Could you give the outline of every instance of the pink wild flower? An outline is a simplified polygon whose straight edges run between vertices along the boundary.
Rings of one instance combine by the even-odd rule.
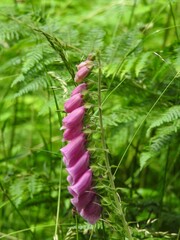
[[[71,141],[72,140],[78,136],[82,133],[82,128],[83,128],[82,124],[80,124],[74,128],[69,128],[65,129],[64,133],[63,134],[63,140],[67,141]]]
[[[60,150],[63,155],[63,159],[66,166],[69,167],[73,166],[77,161],[80,156],[85,152],[85,142],[86,142],[84,134],[83,133],[68,143],[67,145],[60,149]]]
[[[71,96],[72,96],[78,93],[82,93],[85,89],[86,91],[87,85],[86,83],[83,83],[79,85],[72,91]]]
[[[77,182],[78,178],[87,170],[88,170],[89,162],[89,152],[87,151],[77,160],[76,164],[71,167],[68,167],[67,170],[68,172],[71,176],[73,180],[73,184]]]
[[[69,113],[81,106],[83,105],[83,101],[82,96],[80,93],[78,93],[74,95],[70,98],[64,103],[64,107],[66,112]]]
[[[68,187],[69,192],[75,197],[76,197],[82,194],[88,189],[89,189],[92,183],[92,171],[93,170],[89,169],[84,173],[83,174],[74,185]]]
[[[82,121],[85,113],[85,108],[86,107],[82,106],[69,113],[68,114],[63,120],[63,127],[61,128],[74,128],[79,125]]]
[[[94,197],[96,194],[93,190],[89,189],[90,190],[86,190],[82,195],[74,197],[75,198],[71,199],[71,203],[75,206],[78,212],[79,212],[89,204],[94,198]]]
[[[89,203],[85,208],[81,210],[80,215],[91,224],[95,224],[97,220],[99,220],[101,213],[102,209],[96,196],[95,196],[92,202]]]

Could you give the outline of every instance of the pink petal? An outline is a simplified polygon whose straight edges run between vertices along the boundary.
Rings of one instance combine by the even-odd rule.
[[[73,179],[72,176],[68,175],[70,176],[67,176],[67,180],[71,185],[73,183]]]
[[[67,145],[60,149],[64,157],[63,160],[68,168],[69,167],[70,167],[76,163],[78,159],[85,151],[85,136],[84,134],[80,134],[80,135],[67,144]]]
[[[96,193],[92,190],[91,189],[86,191],[85,192],[85,193],[78,197],[79,196],[75,196],[72,200],[71,198],[71,203],[75,206],[78,212],[79,212],[89,204],[94,198]]]
[[[78,93],[74,95],[69,99],[65,102],[64,107],[66,112],[69,113],[81,106],[82,106],[83,102],[82,95],[79,93]]]
[[[101,214],[102,209],[97,199],[97,197],[95,197],[93,201],[88,204],[85,208],[81,210],[80,215],[91,224],[95,224],[99,219]]]
[[[67,169],[68,173],[72,176],[73,180],[73,185],[81,175],[87,170],[88,170],[89,160],[89,152],[87,151],[77,160],[76,164],[71,167],[68,167]]]
[[[78,93],[82,93],[82,91],[86,90],[87,86],[87,84],[85,83],[83,83],[79,85],[72,91],[71,96],[72,96]]]
[[[65,141],[69,141],[75,138],[82,133],[82,124],[79,125],[73,128],[68,128],[64,131],[63,136],[63,138]]]
[[[67,115],[63,120],[63,127],[68,128],[73,128],[80,124],[81,124],[82,121],[85,113],[85,109],[83,105],[82,107],[80,107],[76,109]]]
[[[69,187],[68,188],[69,191],[73,190],[71,191],[75,192],[75,194],[79,195],[83,194],[86,190],[90,188],[92,181],[92,170],[90,169],[86,171],[79,179],[75,184]]]
[[[84,80],[85,77],[89,74],[90,70],[87,66],[84,66],[80,68],[77,72],[75,76],[75,80],[74,78],[75,82],[82,82],[80,81]]]
[[[91,60],[87,60],[83,62],[81,62],[78,66],[77,64],[77,68],[78,70],[85,66],[87,66],[89,69],[92,65],[92,61]]]

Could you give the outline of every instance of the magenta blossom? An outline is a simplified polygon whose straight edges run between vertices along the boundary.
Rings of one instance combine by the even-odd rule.
[[[79,212],[87,206],[94,198],[94,197],[96,194],[93,190],[89,189],[90,190],[86,190],[82,195],[74,197],[75,198],[71,199],[71,203],[75,206],[78,212]]]
[[[63,159],[67,167],[70,167],[76,163],[78,159],[85,151],[85,145],[86,139],[85,141],[85,136],[84,134],[80,134],[80,135],[68,143],[67,145],[60,149],[64,157]]]
[[[90,188],[92,181],[92,171],[93,170],[89,169],[84,173],[83,174],[75,184],[68,187],[69,192],[75,197],[76,197],[82,194],[88,189]]]
[[[87,150],[78,160],[76,164],[71,167],[68,167],[67,170],[71,177],[72,177],[73,181],[74,184],[80,176],[82,176],[83,173],[88,169],[89,163],[89,153]]]
[[[64,107],[66,112],[69,113],[81,106],[82,106],[83,102],[82,95],[79,93],[78,93],[74,95],[65,102]]]
[[[89,203],[86,207],[81,210],[80,215],[85,219],[91,224],[95,224],[98,219],[99,219],[102,209],[97,198],[97,196],[95,196],[92,202]]]
[[[63,128],[74,128],[78,125],[81,124],[82,121],[85,113],[85,109],[84,106],[82,106],[69,113],[63,120]]]
[[[83,83],[79,85],[72,91],[71,96],[72,96],[78,93],[82,93],[85,89],[86,91],[87,85],[86,83]]]
[[[82,133],[82,128],[83,128],[82,124],[79,125],[75,127],[77,128],[69,128],[65,129],[64,133],[63,134],[63,140],[68,141],[72,140],[78,136]]]

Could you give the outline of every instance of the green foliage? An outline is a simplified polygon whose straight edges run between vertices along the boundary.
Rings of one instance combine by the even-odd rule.
[[[113,197],[114,192],[111,188],[104,160],[104,153],[102,147],[98,111],[98,58],[94,62],[94,67],[87,79],[89,89],[86,98],[90,120],[88,132],[88,147],[91,152],[91,166],[94,172],[95,185],[103,206],[103,212],[100,221],[93,227],[77,215],[73,217],[69,194],[67,190],[67,173],[64,166],[60,168],[61,156],[58,149],[63,146],[62,139],[61,124],[64,113],[63,103],[68,97],[75,84],[73,80],[77,64],[85,59],[90,52],[100,56],[102,67],[102,114],[108,155],[117,192],[121,197],[123,209],[134,239],[177,239],[180,221],[179,212],[179,169],[180,149],[179,145],[180,133],[180,80],[180,24],[178,12],[180,5],[179,1],[115,1],[96,0],[92,1],[31,1],[7,0],[0,3],[0,52],[1,56],[0,75],[0,165],[1,173],[0,178],[1,198],[0,207],[0,239],[49,239],[60,240],[77,239],[89,240],[96,239],[113,240],[125,239],[124,232]]]

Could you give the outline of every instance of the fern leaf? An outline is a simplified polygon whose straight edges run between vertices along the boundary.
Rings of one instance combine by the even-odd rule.
[[[32,49],[31,51],[27,53],[25,62],[24,63],[22,69],[22,73],[25,74],[36,65],[43,59],[43,52],[41,47],[39,45],[37,49],[37,47]]]
[[[15,78],[11,85],[11,87],[12,87],[17,84],[17,83],[22,82],[26,79],[25,78],[23,74],[19,74],[21,75],[17,75],[19,76]]]
[[[148,129],[147,132],[147,136],[149,136],[151,131],[153,128],[161,126],[162,124],[174,121],[180,118],[180,107],[179,105],[175,105],[177,106],[174,106],[170,108],[157,119],[154,121],[152,123]]]
[[[135,64],[135,63],[137,60],[138,59],[134,56],[130,56],[132,57],[128,57],[124,62],[122,66],[123,69],[122,69],[120,74],[121,78],[122,79],[126,73],[129,73],[131,69],[132,69]]]
[[[172,135],[164,135],[162,136],[157,136],[152,138],[151,140],[151,144],[150,149],[155,152],[158,152],[169,143],[172,137]]]
[[[147,52],[140,54],[140,56],[137,61],[135,67],[135,72],[137,78],[140,72],[145,66],[145,64],[146,64],[148,60],[151,55],[151,52]]]
[[[34,79],[34,81],[29,83],[24,87],[17,93],[14,96],[14,98],[19,97],[30,92],[33,92],[39,90],[40,87],[45,87],[43,88],[47,87],[47,84],[45,79],[39,78],[41,79]]]
[[[150,163],[153,158],[153,156],[154,158],[156,154],[154,152],[148,151],[146,152],[142,152],[140,155],[140,160],[139,158],[140,166],[140,170],[141,170],[145,167],[150,164]]]

